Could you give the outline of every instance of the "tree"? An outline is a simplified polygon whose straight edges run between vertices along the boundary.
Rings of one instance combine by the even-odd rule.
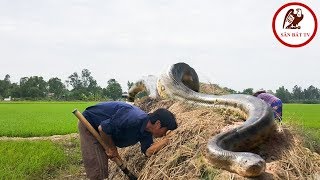
[[[247,94],[252,95],[253,93],[253,88],[246,88],[248,89],[244,89],[242,93],[243,94]]]
[[[69,78],[70,79],[65,82],[73,87],[70,97],[74,98],[72,99],[91,100],[97,100],[101,97],[102,93],[102,88],[98,86],[96,80],[91,76],[91,72],[87,69],[83,69],[81,72],[81,77],[75,72],[67,78]]]
[[[109,98],[113,100],[116,100],[121,98],[122,92],[121,85],[114,79],[110,79],[108,82],[108,84],[105,91],[105,95]]]
[[[81,73],[81,75],[82,83],[83,87],[87,88],[90,84],[92,82],[93,78],[91,75],[91,72],[87,69],[83,69]]]
[[[29,78],[25,77],[20,79],[20,83],[21,95],[22,97],[36,99],[45,97],[47,92],[47,88],[46,90],[47,85],[46,81],[43,80],[43,77],[33,76]]]
[[[19,98],[21,97],[21,93],[20,86],[16,83],[12,83],[10,89],[10,93],[12,97]]]
[[[26,77],[22,77],[21,79],[20,77],[20,86],[24,85],[28,80],[30,78]]]
[[[0,80],[0,96],[2,97],[6,97],[10,96],[10,88],[11,84],[10,79],[10,75],[7,74],[4,79],[5,80]]]
[[[283,87],[278,87],[280,88],[276,90],[276,96],[282,100],[282,102],[287,103],[288,103],[291,98],[291,95],[289,91],[282,86]]]
[[[69,77],[68,76],[69,80],[65,81],[72,86],[74,90],[75,89],[80,89],[82,86],[82,82],[79,76],[75,71],[73,74],[72,73]]]
[[[227,92],[231,94],[235,94],[240,93],[235,90],[225,87],[223,89]]]
[[[127,82],[128,90],[134,85],[134,83],[129,81]]]
[[[312,85],[310,86],[306,89],[304,89],[305,98],[308,100],[316,100],[317,98],[318,96],[319,98],[319,90],[313,86]]]
[[[317,94],[316,99],[318,99],[319,101],[320,97],[320,89],[316,88]]]
[[[58,99],[60,99],[63,95],[66,90],[65,85],[60,81],[62,80],[56,77],[54,78],[52,78],[48,80],[48,92],[50,93],[54,93],[54,97]]]
[[[97,100],[101,99],[102,95],[102,88],[99,86],[97,84],[96,79],[95,81],[92,77],[89,81],[89,85],[87,89],[90,94],[89,95],[88,100]]]
[[[10,82],[10,76],[11,75],[7,74],[4,79],[4,81],[11,83]]]
[[[304,94],[301,87],[300,87],[296,85],[293,87],[292,93],[293,99],[296,100],[303,100],[304,98]]]
[[[93,80],[93,77],[90,77],[88,83],[88,88],[87,86],[88,91],[92,93],[92,94],[96,94],[100,92],[101,90],[101,86],[100,88],[97,84],[97,82],[94,78]]]
[[[6,88],[5,81],[1,80],[0,81],[0,98],[3,99],[1,98],[5,97]]]

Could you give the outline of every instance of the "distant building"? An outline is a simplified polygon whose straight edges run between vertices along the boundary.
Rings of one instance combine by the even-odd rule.
[[[48,97],[50,98],[54,96],[56,94],[54,93],[48,93],[47,96]]]
[[[8,98],[4,98],[4,101],[11,101],[12,100],[10,95]]]

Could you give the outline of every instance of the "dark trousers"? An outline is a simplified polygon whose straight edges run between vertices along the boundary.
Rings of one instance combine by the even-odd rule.
[[[107,156],[103,148],[100,144],[95,138],[79,120],[78,126],[80,137],[80,141],[81,149],[84,165],[86,171],[87,177],[91,180],[100,180],[104,179],[108,177],[108,161]]]

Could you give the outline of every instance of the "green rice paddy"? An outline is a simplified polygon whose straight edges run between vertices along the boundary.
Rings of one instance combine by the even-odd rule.
[[[77,132],[77,120],[71,112],[73,109],[77,108],[82,111],[89,106],[95,104],[95,102],[23,102],[19,103],[0,103],[0,136],[23,137],[45,136],[61,134],[62,135]],[[285,122],[301,126],[305,131],[309,132],[314,136],[320,139],[320,105],[296,104],[285,104],[283,108],[283,118]]]
[[[59,168],[64,166],[67,161],[67,157],[61,147],[55,144],[50,141],[0,141],[0,179],[9,179],[7,180],[16,179],[41,179],[46,178],[47,174],[58,170]]]
[[[77,132],[77,121],[76,117],[72,113],[73,109],[77,108],[81,112],[87,107],[96,103],[92,102],[28,102],[24,102],[22,103],[0,103],[0,136],[21,137],[47,136],[54,135],[60,135],[72,133]]]
[[[301,129],[302,129],[306,136],[307,136],[316,141],[317,145],[318,144],[320,143],[320,104],[285,104],[283,108],[283,120],[288,123],[293,124],[297,126]]]

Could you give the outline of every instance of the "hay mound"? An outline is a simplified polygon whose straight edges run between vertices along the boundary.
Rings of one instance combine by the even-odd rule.
[[[162,101],[152,100],[147,98],[137,103],[144,110],[149,112],[161,107],[167,108],[175,114],[178,122],[178,129],[172,132],[170,139],[170,143],[156,154],[147,159],[140,151],[140,145],[124,148],[119,150],[121,156],[126,163],[129,169],[139,176],[140,180],[161,179],[246,179],[238,175],[227,171],[214,168],[206,161],[206,152],[207,140],[214,135],[224,130],[237,126],[242,120],[223,110],[219,110],[187,104],[183,102],[176,102],[169,100]],[[293,134],[291,130],[284,127],[282,131],[278,131],[263,144],[252,151],[262,156],[267,161],[267,168],[265,173],[258,178],[260,179],[313,179],[320,178],[320,155],[303,147],[300,138]],[[123,173],[117,168],[113,162],[109,162],[109,179],[127,179]]]
[[[222,95],[227,94],[231,94],[224,88],[223,88],[216,84],[200,83],[200,92],[202,93],[209,94]]]

